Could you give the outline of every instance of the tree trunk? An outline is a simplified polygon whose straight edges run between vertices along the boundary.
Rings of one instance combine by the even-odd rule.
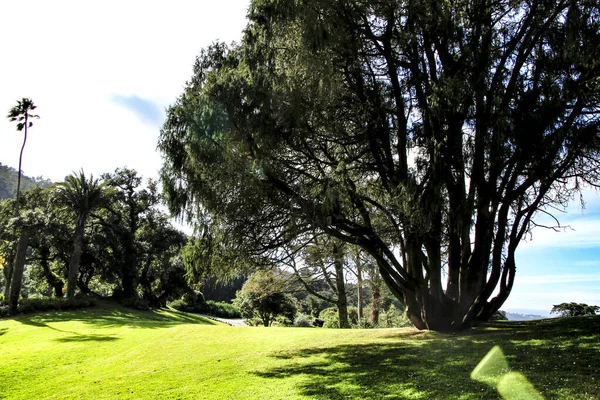
[[[371,292],[371,308],[370,321],[372,326],[374,327],[378,326],[381,306],[381,284],[378,274],[374,273],[370,280],[371,284],[370,286]]]
[[[357,270],[357,309],[359,321],[363,318],[363,304],[362,306],[363,298],[363,291],[362,266],[360,258],[360,251],[358,248],[356,251],[356,257],[355,262]]]
[[[334,243],[333,248],[334,263],[336,274],[337,304],[339,323],[341,329],[350,328],[348,320],[347,299],[344,278],[344,273],[343,269],[344,265],[344,261],[342,249],[340,245]]]
[[[3,270],[5,281],[5,285],[4,298],[8,301],[10,294],[10,290],[12,279],[14,260],[15,256],[11,250],[7,256]]]
[[[40,264],[42,268],[42,271],[47,283],[53,288],[54,294],[55,297],[60,298],[64,296],[63,290],[64,282],[55,275],[50,269],[48,260],[50,251],[48,247],[43,246],[40,251],[41,257]]]
[[[67,290],[67,298],[71,299],[74,297],[77,280],[78,270],[82,252],[83,240],[85,228],[85,218],[79,217],[77,221],[75,234],[73,242],[73,250],[71,254],[68,271]]]
[[[10,314],[14,316],[17,312],[17,309],[20,292],[22,285],[22,281],[26,259],[26,253],[29,241],[29,230],[25,227],[23,227],[19,239],[13,270],[9,301]]]

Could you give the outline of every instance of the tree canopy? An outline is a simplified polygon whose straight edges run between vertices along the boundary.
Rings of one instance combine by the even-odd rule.
[[[471,326],[474,320],[487,320],[500,308],[512,290],[516,272],[515,249],[535,224],[537,215],[565,206],[584,185],[598,185],[600,107],[600,5],[594,0],[526,1],[422,1],[254,0],[249,8],[249,22],[240,45],[213,44],[198,56],[192,76],[179,100],[170,107],[158,144],[165,157],[162,179],[171,210],[201,225],[209,224],[222,232],[228,244],[253,254],[275,253],[283,244],[302,241],[314,233],[325,234],[362,247],[377,263],[378,271],[389,288],[406,306],[408,316],[418,329],[461,330]]]

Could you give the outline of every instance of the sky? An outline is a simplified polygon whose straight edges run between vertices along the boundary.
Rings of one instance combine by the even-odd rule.
[[[166,108],[182,93],[185,83],[191,77],[193,63],[200,50],[215,41],[239,41],[246,23],[245,17],[249,0],[172,0],[168,1],[108,0],[100,1],[31,0],[26,1],[0,1],[0,48],[3,53],[0,71],[0,163],[16,168],[23,137],[4,116],[22,97],[31,97],[38,107],[35,112],[42,118],[34,121],[23,156],[23,173],[59,181],[72,172],[81,169],[96,176],[125,166],[135,169],[145,178],[157,178],[161,160],[156,145]],[[535,228],[532,238],[520,245],[517,251],[517,274],[512,294],[502,308],[508,311],[547,315],[554,304],[571,301],[600,305],[600,195],[590,190],[585,193],[586,207],[583,211],[576,200],[559,218],[565,228],[559,232]]]

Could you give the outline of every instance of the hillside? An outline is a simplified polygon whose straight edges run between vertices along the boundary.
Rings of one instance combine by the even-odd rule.
[[[0,163],[0,201],[8,198],[12,198],[16,195],[18,175],[17,170],[13,168]],[[21,190],[27,190],[37,186],[48,187],[53,184],[51,181],[40,176],[35,178],[29,177],[25,175],[22,175],[21,180]]]
[[[505,398],[537,398],[536,392],[549,399],[598,399],[600,368],[600,317],[563,318],[526,322],[500,322],[484,325],[462,334],[443,334],[406,329],[345,330],[316,328],[245,328],[225,326],[194,315],[171,311],[141,312],[120,308],[94,308],[82,311],[39,314],[0,320],[0,397],[7,399],[55,398],[60,399],[309,399],[500,399],[499,390],[505,390]]]

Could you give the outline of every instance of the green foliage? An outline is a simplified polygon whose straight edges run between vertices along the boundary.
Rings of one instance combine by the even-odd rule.
[[[235,306],[237,305],[223,302],[216,302],[211,300],[207,300],[201,309],[203,313],[219,317],[226,318],[241,318],[242,316],[240,310]]]
[[[189,308],[188,303],[188,302],[183,299],[177,299],[167,303],[168,306],[173,308],[179,311],[185,311]]]
[[[584,303],[576,303],[573,302],[569,303],[563,303],[553,306],[551,313],[555,313],[563,317],[583,316],[596,315],[600,310],[600,306],[591,305],[591,306]]]
[[[312,317],[305,314],[298,314],[294,320],[293,325],[297,327],[313,327],[313,319]]]
[[[238,307],[243,317],[249,320],[255,317],[260,318],[264,326],[270,326],[274,319],[279,316],[286,318],[289,322],[293,321],[297,311],[296,305],[292,296],[285,293],[285,281],[277,274],[273,271],[257,271],[251,275],[237,294],[234,304]]]
[[[0,163],[0,200],[15,198],[16,193],[18,173],[15,169]],[[22,174],[21,179],[21,189],[24,191],[29,190],[35,187],[39,187],[46,188],[52,185],[51,181],[42,177],[30,177]]]
[[[18,313],[22,314],[39,312],[54,311],[71,310],[83,308],[93,307],[95,304],[94,298],[83,296],[81,297],[77,297],[73,299],[51,298],[31,298],[20,300],[18,307]],[[6,316],[8,313],[8,308],[0,309],[0,316]]]
[[[381,312],[380,315],[378,328],[393,328],[412,327],[413,325],[407,317],[405,312],[396,308],[392,303],[387,310]]]
[[[318,318],[324,321],[323,328],[333,328],[337,329],[340,327],[339,322],[338,310],[334,307],[330,307],[321,311]],[[348,318],[351,326],[356,326],[359,322],[358,315],[358,311],[357,307],[348,307]]]
[[[468,329],[476,319],[487,320],[500,308],[511,292],[517,269],[514,252],[541,210],[564,207],[583,186],[600,182],[600,142],[598,138],[600,91],[596,81],[600,64],[596,42],[600,42],[600,6],[597,1],[390,1],[252,0],[243,39],[230,48],[219,42],[202,51],[181,97],[169,108],[158,145],[165,158],[161,176],[171,211],[198,223],[217,226],[229,248],[242,248],[255,254],[272,254],[288,243],[305,243],[310,235],[321,234],[361,246],[365,252],[377,258],[385,282],[404,304],[418,328],[445,331]]]

